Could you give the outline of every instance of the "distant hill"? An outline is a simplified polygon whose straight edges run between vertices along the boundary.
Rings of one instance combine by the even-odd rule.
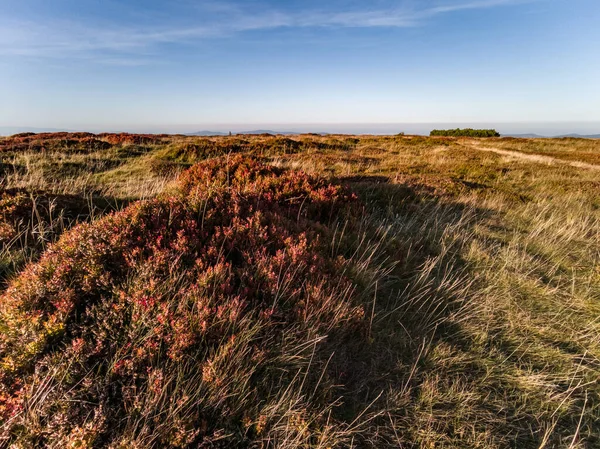
[[[583,135],[575,133],[560,135],[551,136],[545,135],[541,135],[533,133],[527,133],[523,134],[503,134],[503,137],[527,138],[570,138],[593,139],[600,139],[600,134],[590,135]]]
[[[287,131],[283,131],[265,130],[254,130],[250,131],[246,131],[237,133],[235,134],[247,134],[251,135],[266,134],[275,134],[273,135],[279,134],[288,135],[295,134],[297,133]]]
[[[20,133],[29,132],[37,133],[54,132],[69,132],[69,130],[64,129],[46,128],[24,127],[0,127],[0,136],[8,136]]]
[[[220,132],[214,131],[210,131],[204,130],[206,131],[200,131],[192,133],[187,134],[185,135],[194,136],[224,136],[229,134],[227,133]]]
[[[297,134],[296,132],[284,131],[262,130],[250,130],[252,131],[232,132],[232,135],[250,135],[269,134],[278,135],[276,134],[283,135],[290,135]],[[186,134],[192,136],[225,136],[230,134],[227,132],[223,132],[215,131],[206,130],[202,131]]]
[[[526,133],[524,134],[503,134],[504,137],[526,138],[543,138],[547,136],[544,136],[532,133]]]
[[[596,139],[600,139],[600,134],[590,135],[583,135],[575,133],[571,133],[573,134],[568,134],[556,136],[554,137],[559,138],[579,138]]]
[[[534,133],[503,133],[502,137],[529,138],[571,138],[594,139],[600,139],[600,134],[582,134],[574,133],[558,135],[542,135]],[[41,133],[50,132],[72,132],[68,129],[51,128],[19,127],[0,126],[0,136],[8,136],[25,132]],[[293,135],[303,133],[296,131],[280,131],[265,129],[257,129],[246,131],[232,131],[232,135],[255,135],[262,134],[285,135]],[[204,137],[215,136],[228,136],[229,132],[206,130],[187,133],[183,135]],[[330,133],[324,132],[317,132],[318,135],[327,135]]]

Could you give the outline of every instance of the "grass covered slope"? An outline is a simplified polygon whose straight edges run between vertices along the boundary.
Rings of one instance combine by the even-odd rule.
[[[600,185],[594,164],[600,152],[600,141],[567,139],[485,139],[403,136],[243,136],[212,138],[165,136],[50,134],[0,139],[0,169],[3,173],[0,215],[7,238],[0,242],[4,270],[0,287],[0,404],[0,447],[306,447],[593,448],[600,444],[600,320]]]

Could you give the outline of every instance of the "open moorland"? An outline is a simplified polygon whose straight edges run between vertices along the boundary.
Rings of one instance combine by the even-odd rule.
[[[320,135],[203,137],[116,134],[58,133],[0,137],[0,447],[107,448],[386,448],[600,448],[600,140]]]

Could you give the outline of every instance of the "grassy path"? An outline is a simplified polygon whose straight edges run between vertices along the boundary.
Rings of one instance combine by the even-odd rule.
[[[472,142],[469,146],[475,150],[491,152],[501,155],[523,160],[551,165],[556,164],[561,164],[568,165],[573,167],[594,170],[600,170],[600,165],[597,165],[579,161],[571,161],[563,160],[548,156],[535,154],[527,154],[516,151],[512,151],[489,147],[484,147]]]

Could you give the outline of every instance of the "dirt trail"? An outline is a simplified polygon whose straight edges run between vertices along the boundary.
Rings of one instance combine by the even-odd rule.
[[[568,165],[574,167],[595,170],[600,170],[600,165],[590,164],[585,162],[564,160],[542,155],[534,154],[529,154],[516,151],[505,150],[489,147],[484,147],[473,144],[469,144],[470,147],[477,150],[491,152],[502,155],[528,161],[542,163],[550,165],[555,164],[559,164]]]

